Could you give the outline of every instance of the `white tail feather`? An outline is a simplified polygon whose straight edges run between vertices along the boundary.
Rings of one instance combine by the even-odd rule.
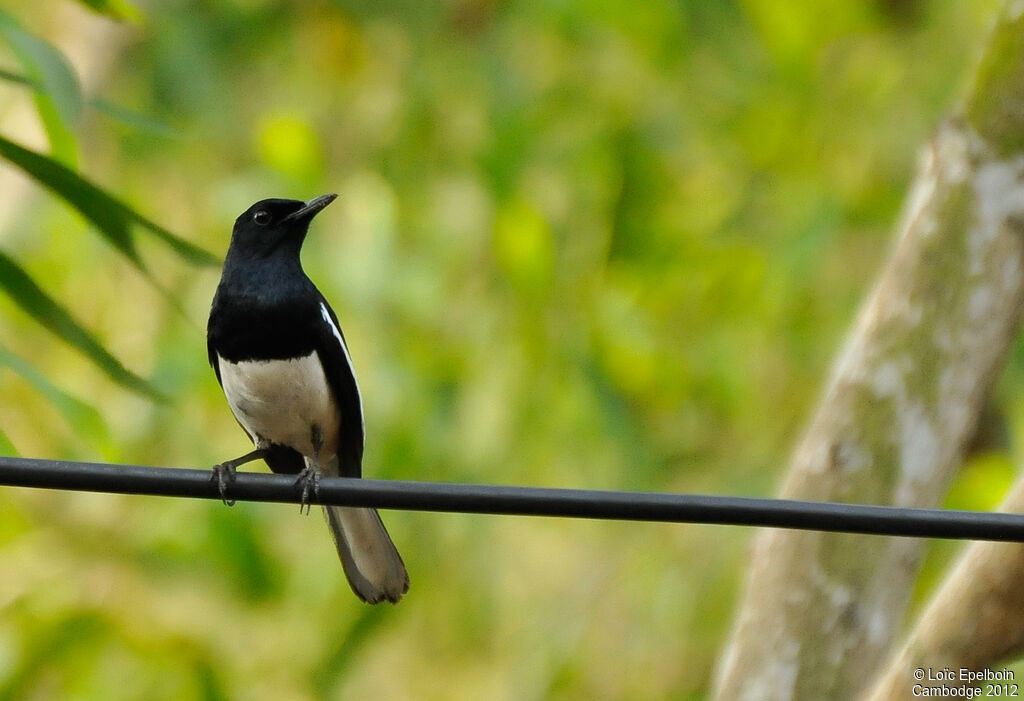
[[[346,576],[354,592],[367,603],[374,604],[386,601],[396,604],[409,589],[409,578],[402,559],[385,528],[376,510],[367,508],[326,506],[324,508]]]

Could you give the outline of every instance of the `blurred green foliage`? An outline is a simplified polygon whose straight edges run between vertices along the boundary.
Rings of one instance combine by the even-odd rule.
[[[10,4],[5,12],[80,69],[84,109],[69,127],[77,141],[77,168],[187,242],[222,254],[235,216],[258,198],[339,192],[341,198],[318,218],[306,246],[305,265],[342,318],[365,396],[368,430],[366,474],[381,477],[770,495],[856,309],[884,258],[917,151],[963,90],[997,3],[896,0],[669,2],[280,2],[200,3],[89,2],[102,16],[73,3]],[[397,608],[365,608],[349,593],[323,523],[280,506],[3,490],[0,504],[0,698],[163,699],[611,699],[704,698],[716,652],[730,624],[750,532],[742,529],[403,513],[383,514],[412,572],[412,591]],[[72,346],[60,345],[9,297],[0,297],[0,446],[28,455],[195,467],[209,465],[247,449],[205,361],[204,323],[218,275],[150,237],[132,237],[133,260],[109,238],[86,235],[96,218],[52,198],[15,168],[3,168],[1,189],[20,193],[0,219],[0,248],[122,362],[171,399],[159,405],[116,384]],[[39,90],[0,80],[0,134],[30,146],[45,142],[52,125],[23,115],[49,78],[27,74]],[[1009,457],[989,456],[968,470],[951,498],[959,506],[989,508],[1009,481]],[[1013,433],[1022,420],[1020,356],[1000,388]],[[3,44],[0,70],[19,75],[18,48]],[[933,555],[923,581],[934,582],[951,552]]]

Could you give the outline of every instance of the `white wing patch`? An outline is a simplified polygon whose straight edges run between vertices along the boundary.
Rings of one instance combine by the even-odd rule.
[[[347,346],[338,328],[332,319],[325,303],[321,302],[320,308],[322,317],[331,329],[334,336],[340,344],[352,378],[355,386],[360,408],[361,431],[365,443],[365,424],[362,399],[353,363],[350,356]]]

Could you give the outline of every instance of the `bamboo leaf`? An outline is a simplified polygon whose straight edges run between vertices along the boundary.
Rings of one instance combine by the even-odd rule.
[[[73,133],[68,125],[63,120],[52,99],[46,93],[34,92],[34,99],[36,106],[36,110],[40,117],[49,141],[52,158],[73,167],[77,162],[77,144]]]
[[[2,430],[0,430],[0,454],[7,456],[18,456],[19,454],[17,450],[13,444]]]
[[[39,85],[29,78],[23,75],[12,72],[5,69],[0,69],[0,79],[31,87],[36,90],[40,89]]]
[[[90,98],[87,105],[111,119],[131,127],[139,131],[166,138],[172,138],[180,136],[175,130],[162,121],[150,116],[115,104],[99,98]],[[0,68],[0,79],[28,87],[36,91],[41,91],[42,87],[37,82],[26,76]]]
[[[135,264],[143,273],[147,271],[136,249],[131,230],[131,224],[139,224],[160,239],[186,261],[196,265],[217,266],[221,262],[210,253],[188,242],[148,219],[54,159],[30,150],[0,136],[0,156],[10,161],[67,202],[88,219],[113,246]]]
[[[0,285],[18,306],[49,330],[85,355],[111,379],[126,388],[163,402],[164,396],[147,381],[124,367],[115,357],[111,355],[93,335],[74,320],[65,308],[48,296],[17,263],[4,253],[0,251]]]
[[[78,79],[61,52],[48,43],[29,33],[9,14],[0,9],[0,36],[10,47],[24,67],[26,72],[39,88],[34,94],[37,109],[49,139],[54,156],[63,162],[75,163],[75,142],[73,131],[79,120],[83,109],[83,99]]]
[[[166,123],[155,118],[106,101],[101,99],[91,99],[89,105],[107,117],[137,130],[165,138],[174,138],[180,135]]]
[[[122,0],[79,0],[80,4],[96,12],[118,20],[130,20],[134,21],[139,19],[139,11],[133,6]]]
[[[53,383],[42,373],[22,358],[0,346],[0,365],[6,365],[30,384],[49,401],[74,429],[78,435],[97,442],[103,452],[107,452],[111,442],[108,427],[97,409],[66,392]]]

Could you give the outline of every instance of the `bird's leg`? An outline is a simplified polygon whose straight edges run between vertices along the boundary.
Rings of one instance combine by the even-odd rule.
[[[318,425],[314,425],[311,430],[311,441],[313,448],[313,457],[299,474],[296,480],[296,484],[302,484],[302,495],[300,505],[300,514],[304,508],[306,514],[310,514],[310,503],[308,499],[311,488],[315,499],[319,500],[320,464],[320,454],[323,444],[322,431]]]
[[[309,499],[310,490],[313,492],[314,498],[319,499],[319,485],[320,479],[319,466],[314,462],[310,462],[298,475],[296,481],[296,485],[301,485],[302,489],[302,493],[300,505],[300,513],[306,512],[307,516],[310,512],[311,505]]]
[[[235,480],[237,468],[242,465],[264,457],[266,453],[266,447],[261,447],[258,445],[256,449],[242,456],[213,466],[211,481],[215,481],[218,485],[219,490],[223,503],[228,506],[234,506],[235,500],[226,498],[226,493],[227,485]]]

